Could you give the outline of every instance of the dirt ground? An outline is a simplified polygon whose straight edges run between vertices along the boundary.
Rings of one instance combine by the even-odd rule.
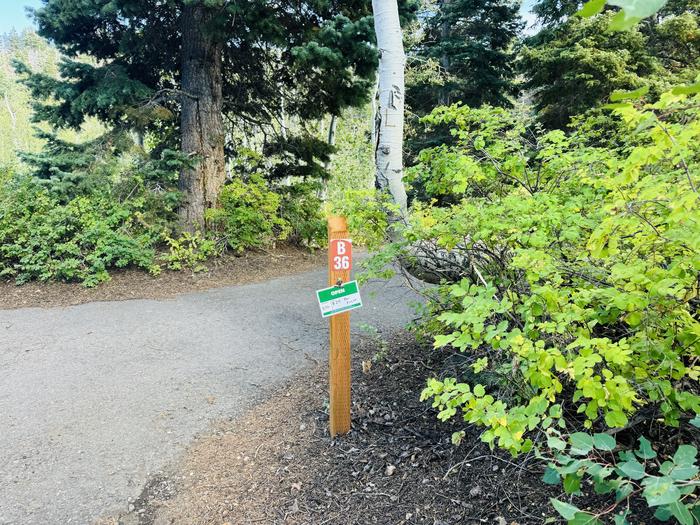
[[[65,306],[97,301],[168,298],[184,293],[195,292],[217,287],[263,281],[274,278],[319,268],[326,263],[326,252],[322,250],[313,253],[306,249],[283,245],[269,251],[248,252],[241,256],[228,254],[209,262],[207,271],[197,272],[164,270],[159,276],[155,277],[141,270],[120,270],[111,273],[111,280],[94,288],[88,288],[78,283],[29,283],[19,286],[11,282],[0,282],[0,309]]]
[[[170,475],[152,480],[129,513],[100,522],[125,525],[274,524],[338,524],[419,524],[442,525],[484,523],[512,525],[541,524],[552,514],[547,498],[560,495],[557,488],[548,487],[540,481],[542,472],[531,456],[514,461],[507,455],[493,453],[479,441],[477,431],[469,432],[459,448],[450,443],[451,433],[456,427],[438,422],[431,407],[417,400],[425,378],[435,366],[431,352],[418,346],[410,335],[406,334],[382,344],[368,337],[354,350],[353,391],[353,429],[349,435],[332,440],[327,431],[326,367],[320,363],[314,372],[290,383],[240,420],[220,424],[211,434],[198,439]]]

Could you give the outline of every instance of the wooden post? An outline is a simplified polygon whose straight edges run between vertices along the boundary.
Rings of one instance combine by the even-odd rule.
[[[350,312],[345,312],[330,317],[329,385],[330,406],[329,411],[329,427],[331,436],[342,435],[350,431],[351,421],[351,371],[350,348]],[[329,242],[334,239],[348,239],[347,223],[344,217],[328,217],[328,236]],[[350,282],[350,267],[346,270],[334,270],[329,249],[329,286],[335,286],[340,279],[344,283]]]

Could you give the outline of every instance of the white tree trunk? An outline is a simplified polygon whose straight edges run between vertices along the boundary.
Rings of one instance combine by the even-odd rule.
[[[378,78],[377,78],[373,87],[372,95],[371,108],[371,118],[370,122],[371,138],[371,142],[376,148],[377,140],[376,141],[378,128],[377,127],[378,121],[377,115],[378,107],[377,109],[379,95],[378,94]]]
[[[400,219],[405,219],[407,215],[407,197],[403,181],[403,160],[402,156],[404,123],[404,74],[406,59],[404,51],[397,0],[372,0],[375,29],[380,56],[378,80],[378,108],[376,120],[376,141],[375,145],[376,181],[379,188],[390,193],[400,212]]]
[[[14,131],[16,128],[16,123],[17,119],[15,114],[12,109],[7,92],[5,92],[4,95],[4,101],[12,122],[12,127]]]

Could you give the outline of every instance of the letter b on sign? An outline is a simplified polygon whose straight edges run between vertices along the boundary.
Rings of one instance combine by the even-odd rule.
[[[352,245],[350,240],[346,239],[338,239],[330,241],[331,262],[333,271],[347,271],[351,270],[352,264]]]

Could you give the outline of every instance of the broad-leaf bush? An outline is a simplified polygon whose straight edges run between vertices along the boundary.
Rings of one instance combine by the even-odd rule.
[[[692,525],[700,520],[700,504],[693,495],[699,483],[698,476],[697,449],[694,445],[681,444],[672,451],[666,459],[661,459],[649,440],[641,435],[638,440],[638,446],[633,450],[617,450],[619,445],[614,436],[606,433],[589,434],[580,432],[572,433],[566,441],[557,433],[551,432],[546,442],[553,455],[542,480],[549,485],[562,485],[565,493],[571,495],[579,495],[591,484],[595,494],[614,494],[615,502],[596,512],[587,512],[570,503],[552,497],[552,504],[559,514],[570,523],[586,523],[592,525],[603,525],[605,515],[614,515],[615,525],[629,525],[627,518],[630,514],[630,497],[639,495],[653,511],[656,518],[665,521],[672,517],[683,525]]]
[[[103,147],[81,156],[81,163],[66,167],[66,171],[55,170],[45,179],[36,164],[30,175],[19,171],[0,175],[0,278],[13,279],[19,284],[31,280],[50,280],[79,281],[92,286],[109,279],[109,269],[133,266],[154,271],[158,269],[154,261],[155,251],[173,228],[179,196],[176,190],[177,172],[184,163],[189,162],[181,153],[164,149],[158,158],[150,158],[137,149]],[[70,149],[72,145],[58,141],[56,147]],[[120,133],[115,138],[124,139]]]
[[[346,217],[348,222],[348,228],[352,236],[354,244],[362,245],[374,250],[378,249],[384,245],[389,224],[388,211],[397,209],[388,196],[373,189],[346,190],[342,198],[331,202],[329,206],[331,213]]]
[[[220,207],[207,211],[207,218],[212,228],[219,236],[222,242],[236,252],[241,252],[248,248],[264,246],[271,243],[275,240],[283,240],[287,238],[291,227],[279,214],[282,201],[281,196],[270,189],[265,180],[259,174],[253,174],[247,180],[235,179],[222,188],[219,197]]]
[[[281,197],[279,216],[289,226],[288,241],[311,247],[321,246],[325,243],[326,235],[326,219],[323,213],[322,202],[319,196],[322,185],[316,182],[298,182],[293,184],[280,186],[277,190]]]
[[[482,439],[517,453],[531,448],[537,432],[551,427],[620,428],[656,418],[673,427],[700,413],[699,379],[700,325],[698,319],[700,255],[699,143],[700,137],[700,97],[675,91],[651,106],[627,101],[616,104],[614,111],[628,126],[630,138],[617,151],[584,146],[585,138],[556,132],[534,137],[502,119],[502,110],[474,110],[457,106],[437,109],[426,121],[451,123],[458,145],[424,152],[416,171],[435,195],[449,191],[458,203],[448,207],[418,206],[406,238],[412,243],[430,241],[441,249],[457,255],[464,279],[446,287],[431,307],[439,322],[431,322],[436,347],[451,346],[472,355],[474,370],[495,372],[512,387],[504,397],[480,384],[467,384],[455,379],[431,379],[421,397],[433,400],[443,420],[461,413],[466,421],[485,427]]]
[[[48,280],[81,281],[89,287],[109,279],[108,269],[132,266],[150,269],[154,266],[154,249],[163,229],[148,222],[149,212],[142,197],[119,202],[110,194],[97,193],[89,196],[80,196],[65,202],[31,177],[18,175],[3,182],[0,188],[0,277],[13,279],[19,284],[32,280]]]
[[[204,264],[207,259],[216,253],[216,245],[215,241],[205,238],[200,232],[193,234],[184,231],[181,236],[177,238],[166,236],[165,240],[169,248],[168,252],[164,254],[160,257],[162,261],[166,263],[168,268],[172,270],[181,270],[188,269],[195,273],[203,271],[207,268]]]
[[[625,525],[631,499],[640,498],[660,517],[691,525],[700,513],[694,499],[699,480],[694,447],[681,445],[645,467],[634,458],[655,453],[642,437],[640,452],[611,452],[625,447],[611,436],[622,430],[638,436],[641,428],[663,435],[658,426],[680,427],[681,439],[697,439],[700,408],[700,194],[700,90],[697,83],[663,94],[654,105],[640,102],[643,91],[616,94],[608,107],[610,124],[580,122],[574,133],[542,132],[508,111],[490,108],[474,109],[458,106],[438,108],[424,120],[429,125],[450,125],[456,143],[424,151],[409,176],[424,198],[415,206],[405,237],[404,258],[434,256],[450,278],[430,291],[424,330],[438,348],[450,347],[467,354],[469,367],[461,377],[430,378],[421,398],[432,401],[443,421],[458,416],[483,429],[482,440],[516,454],[534,449],[551,462],[544,481],[562,484],[566,493],[581,494],[583,479],[591,479],[598,494],[616,493],[616,505],[593,515],[559,499],[552,504],[569,523],[602,523],[602,515],[627,506],[614,520]],[[616,141],[599,139],[601,128],[626,130]],[[458,444],[465,433],[457,431],[452,439]]]

